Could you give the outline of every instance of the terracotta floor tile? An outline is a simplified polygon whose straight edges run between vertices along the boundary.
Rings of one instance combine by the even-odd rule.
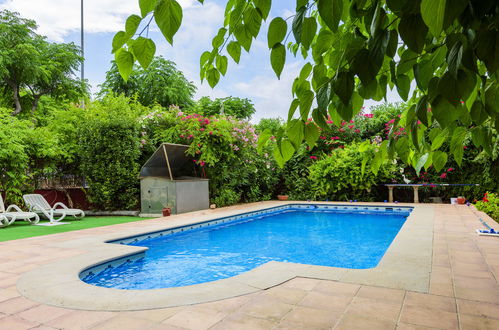
[[[7,317],[0,318],[0,329],[11,330],[24,330],[32,328],[40,324],[33,322],[32,322],[19,318],[15,316],[5,316]]]
[[[17,290],[4,289],[0,289],[0,302],[11,299],[17,297],[21,296],[20,295],[17,291]]]
[[[283,303],[273,298],[261,296],[252,300],[237,310],[238,312],[242,312],[251,316],[254,317],[265,319],[272,321],[278,321],[293,308],[293,305]]]
[[[173,308],[159,309],[148,310],[136,311],[126,312],[120,313],[127,316],[136,318],[140,318],[155,322],[159,322],[163,321],[181,311],[185,309],[184,307],[177,307]],[[192,307],[200,308],[204,308],[200,305],[196,305]]]
[[[461,330],[495,330],[499,329],[499,320],[495,319],[481,317],[464,314],[459,316]]]
[[[180,312],[162,322],[162,323],[188,329],[196,330],[201,329],[207,329],[213,326],[219,322],[223,319],[225,315],[219,312],[209,313],[194,311],[186,310]]]
[[[481,302],[466,300],[461,299],[457,299],[458,312],[461,314],[469,314],[482,317],[487,317],[492,318],[499,319],[499,304],[493,304]]]
[[[98,324],[110,319],[117,315],[117,313],[110,312],[88,311],[84,311],[74,310],[67,314],[58,317],[46,323],[48,325],[56,328],[65,329],[80,330],[87,329]]]
[[[397,303],[401,303],[404,299],[405,291],[403,290],[392,289],[376,287],[368,286],[362,286],[358,292],[357,297],[376,299],[391,301]]]
[[[201,307],[217,310],[217,311],[230,312],[240,307],[248,302],[254,298],[253,294],[248,294],[250,295],[246,295],[233,298],[226,299],[199,305]],[[293,290],[296,291],[301,292],[303,291],[297,290]],[[278,288],[280,287],[275,287]]]
[[[45,323],[49,321],[71,312],[71,310],[47,305],[39,305],[37,306],[19,313],[16,315],[29,321],[41,323]]]
[[[308,291],[293,289],[281,286],[277,286],[269,289],[262,293],[264,295],[270,296],[284,303],[291,304],[296,304],[299,302],[307,295]]]
[[[360,288],[360,285],[354,284],[331,281],[321,280],[313,290],[316,291],[323,292],[332,295],[341,295],[354,296]]]
[[[348,313],[343,316],[337,324],[334,329],[337,330],[348,330],[359,329],[380,330],[384,330],[395,329],[395,322],[368,317],[358,314],[352,313]]]
[[[347,313],[357,313],[363,315],[367,317],[376,318],[392,321],[396,322],[399,316],[401,308],[402,303],[397,303],[389,302],[385,300],[371,299],[367,298],[355,297],[352,302],[347,309]]]
[[[328,328],[332,328],[339,319],[342,313],[338,312],[335,312],[305,307],[296,307],[291,311],[287,314],[286,314],[282,320],[284,322],[302,324],[310,327],[322,329]]]
[[[499,289],[494,288],[492,289],[473,289],[460,287],[456,286],[455,289],[456,298],[486,302],[492,303],[499,304]]]
[[[35,302],[27,299],[23,297],[16,297],[11,299],[4,301],[0,303],[0,312],[7,314],[13,314],[18,313],[31,308],[39,304]]]
[[[292,279],[282,284],[283,287],[303,290],[307,290],[308,291],[314,289],[314,287],[318,284],[318,280],[306,278],[302,278],[298,277],[293,279]]]
[[[434,329],[436,328],[432,328],[418,325],[403,323],[399,323],[396,329],[399,330],[427,330]]]
[[[138,318],[134,318],[126,316],[123,316],[118,314],[118,315],[99,324],[89,329],[96,330],[141,330],[146,329],[155,325],[155,323],[142,319]]]
[[[454,276],[454,285],[457,286],[465,288],[476,289],[484,289],[488,290],[489,289],[499,289],[499,287],[495,279],[485,278],[481,278],[461,276]]]
[[[455,299],[450,297],[442,296],[412,292],[407,292],[405,300],[404,305],[418,307],[441,310],[456,313],[456,304]]]
[[[437,328],[442,329],[456,329],[458,326],[457,314],[444,311],[440,310],[435,310],[424,308],[404,305],[401,312],[400,322]]]
[[[341,312],[345,310],[348,305],[349,305],[353,298],[349,296],[334,296],[319,292],[313,291],[307,294],[299,304],[301,306],[319,309],[328,310],[332,310]]]
[[[216,330],[235,330],[233,329],[242,330],[262,330],[271,329],[278,324],[267,320],[252,317],[243,313],[237,313],[231,315],[220,322],[214,325],[211,329]]]

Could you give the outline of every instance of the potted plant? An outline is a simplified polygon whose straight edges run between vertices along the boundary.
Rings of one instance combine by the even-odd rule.
[[[278,200],[283,201],[284,201],[288,200],[289,196],[288,195],[280,194],[278,195],[277,196]]]
[[[457,204],[465,204],[466,200],[465,197],[461,196],[458,196],[457,199]]]

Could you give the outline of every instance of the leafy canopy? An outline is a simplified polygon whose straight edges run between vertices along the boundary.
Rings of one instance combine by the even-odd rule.
[[[31,99],[31,111],[33,112],[37,109],[40,98],[44,95],[49,95],[57,99],[64,99],[74,101],[87,94],[87,84],[76,78],[74,74],[83,60],[81,56],[79,47],[71,43],[50,43],[42,36],[35,33],[37,27],[34,21],[22,18],[16,13],[5,10],[0,12],[0,88],[3,92],[12,95],[12,99],[15,109],[12,114],[17,115],[23,110],[21,99],[23,93],[27,92]]]
[[[194,107],[194,110],[207,116],[222,114],[234,117],[240,119],[244,119],[249,120],[256,111],[253,104],[249,99],[245,98],[231,97],[221,98],[217,98],[214,100],[209,99],[211,98],[205,96],[199,99]]]
[[[271,65],[277,76],[281,76],[288,53],[285,46],[295,57],[300,55],[308,61],[303,67],[292,88],[294,99],[290,106],[288,128],[277,136],[276,160],[281,165],[290,158],[304,140],[312,147],[318,135],[316,129],[306,129],[305,122],[310,116],[319,127],[325,127],[328,114],[337,125],[342,120],[348,121],[360,111],[364,100],[371,99],[379,101],[386,97],[387,89],[396,89],[401,98],[409,102],[410,106],[394,124],[394,128],[403,127],[410,132],[409,136],[400,138],[390,135],[390,139],[382,144],[373,163],[374,173],[386,159],[398,156],[417,170],[431,166],[436,160],[440,167],[445,164],[443,155],[426,137],[425,131],[432,126],[445,131],[442,139],[450,143],[450,152],[460,165],[463,154],[463,142],[471,133],[475,145],[491,153],[496,140],[499,121],[499,86],[497,79],[499,64],[499,2],[491,0],[352,0],[297,0],[294,14],[289,17],[276,17],[271,20],[267,36]],[[259,35],[263,21],[269,19],[272,0],[228,0],[223,25],[213,39],[211,51],[204,52],[200,57],[201,77],[214,87],[227,70],[228,55],[238,64],[242,50],[249,52],[253,41]],[[139,2],[142,17],[133,14],[128,20],[142,20],[149,15],[154,19],[167,41],[173,45],[173,38],[182,21],[182,9],[175,0],[143,0]],[[127,23],[127,29],[116,34],[113,47],[121,74],[126,78],[136,58],[142,65],[154,48],[150,39],[142,52],[135,51],[139,38],[133,39]],[[286,42],[291,34],[295,41]],[[414,80],[416,87],[411,91],[411,84]]]
[[[134,66],[127,80],[122,77],[115,62],[113,62],[111,68],[106,74],[106,78],[98,95],[102,97],[110,93],[123,94],[129,97],[136,96],[138,100],[142,105],[149,106],[157,103],[165,107],[175,104],[181,107],[189,106],[193,104],[193,97],[196,90],[195,86],[185,78],[182,72],[177,69],[174,63],[159,56],[153,58],[149,65],[146,69],[138,66]]]

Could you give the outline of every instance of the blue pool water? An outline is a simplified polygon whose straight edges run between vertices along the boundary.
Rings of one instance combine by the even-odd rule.
[[[410,212],[409,208],[402,212],[358,211],[337,211],[318,209],[298,209],[293,207],[234,221],[188,230],[154,238],[142,239],[129,245],[144,246],[149,248],[144,257],[107,267],[102,271],[86,273],[81,279],[87,283],[99,286],[121,289],[151,289],[191,285],[226,278],[240,274],[270,261],[275,261],[358,269],[372,268],[376,266],[399,231]]]

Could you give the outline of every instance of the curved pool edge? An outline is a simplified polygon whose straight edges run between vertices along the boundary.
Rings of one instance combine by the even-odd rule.
[[[190,286],[148,290],[122,290],[99,287],[87,284],[80,280],[79,274],[84,270],[104,262],[143,252],[148,248],[124,245],[110,244],[106,242],[144,233],[200,222],[234,214],[288,204],[292,204],[297,202],[260,202],[241,207],[231,207],[220,209],[216,212],[194,212],[169,218],[167,223],[163,222],[112,235],[102,235],[61,244],[60,248],[67,246],[87,251],[81,255],[60,260],[43,266],[22,275],[17,284],[18,291],[25,297],[38,302],[55,306],[75,309],[109,311],[128,311],[172,307],[202,303],[240,296],[267,289],[297,277],[304,277],[369,285],[423,292],[428,292],[431,267],[433,232],[433,206],[424,204],[397,204],[401,206],[410,206],[414,208],[376,268],[367,269],[349,269],[277,262],[271,262],[234,277]],[[367,205],[387,206],[387,203],[363,203]],[[313,203],[315,204],[343,204],[331,203]]]

